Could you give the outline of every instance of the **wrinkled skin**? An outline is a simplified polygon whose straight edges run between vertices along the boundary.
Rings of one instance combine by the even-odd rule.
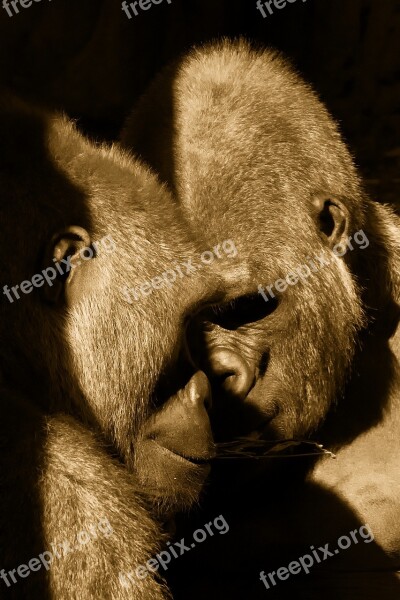
[[[215,483],[201,514],[186,526],[191,531],[218,510],[231,522],[231,536],[208,545],[201,557],[191,555],[194,565],[203,559],[208,577],[194,585],[189,556],[176,572],[176,598],[196,597],[263,598],[267,592],[273,598],[377,598],[397,599],[400,587],[394,572],[400,567],[399,490],[399,358],[400,234],[398,219],[390,209],[370,201],[364,193],[351,158],[330,116],[309,87],[273,52],[254,52],[244,44],[225,43],[194,51],[190,57],[169,67],[153,84],[128,121],[122,136],[122,145],[135,151],[167,182],[188,222],[202,232],[210,246],[226,236],[234,240],[239,252],[236,261],[236,300],[217,310],[204,310],[190,331],[194,356],[213,382],[213,428],[217,440],[228,441],[242,435],[268,439],[313,438],[335,450],[338,458],[260,460],[255,467],[248,461],[220,461],[214,472]],[[268,592],[257,575],[286,565],[315,546],[332,541],[367,522],[376,536],[373,543],[355,545],[304,579],[294,577]],[[298,267],[319,256],[324,263],[318,270],[266,302],[257,289],[260,284],[266,288]],[[362,229],[368,242],[339,257],[334,249]],[[227,281],[232,265],[218,263]]]

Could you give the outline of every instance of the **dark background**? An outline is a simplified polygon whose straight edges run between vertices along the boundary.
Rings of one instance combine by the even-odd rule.
[[[81,128],[97,139],[115,139],[127,113],[152,77],[164,64],[193,45],[221,36],[244,36],[258,44],[278,48],[288,55],[296,67],[313,85],[337,119],[361,169],[373,197],[400,205],[400,5],[398,0],[298,0],[264,19],[256,8],[256,0],[172,0],[171,6],[165,1],[129,20],[123,11],[120,0],[38,0],[12,17],[0,8],[0,82],[25,96],[64,110],[77,119]]]

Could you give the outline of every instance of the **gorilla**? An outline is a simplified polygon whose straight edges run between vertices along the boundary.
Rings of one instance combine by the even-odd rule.
[[[236,278],[236,297],[217,308],[206,307],[191,326],[189,340],[196,362],[210,378],[213,393],[212,426],[216,441],[315,439],[336,453],[336,460],[323,457],[215,461],[212,486],[203,504],[203,512],[184,525],[192,528],[217,509],[231,524],[230,535],[213,545],[214,552],[192,553],[172,582],[176,598],[263,598],[267,592],[271,598],[344,599],[383,597],[392,600],[399,597],[400,585],[395,573],[400,567],[400,475],[398,470],[400,409],[400,334],[398,325],[400,290],[400,222],[390,208],[369,200],[337,127],[317,96],[277,52],[252,49],[247,43],[225,41],[194,50],[159,75],[131,114],[121,135],[122,146],[135,152],[158,172],[160,179],[168,185],[185,219],[210,246],[223,236],[233,239],[238,250],[234,271],[228,262],[217,262],[226,281]],[[312,576],[294,577],[267,590],[261,575],[293,560],[329,540],[332,544],[356,526],[367,525],[374,533],[374,543],[356,544],[315,568]],[[201,578],[195,566],[203,560]]]
[[[162,599],[170,596],[158,574],[139,577],[135,586],[125,590],[118,575],[141,567],[156,553],[163,539],[161,522],[195,502],[208,473],[215,451],[209,420],[210,386],[205,374],[192,366],[186,347],[185,330],[189,316],[216,301],[225,301],[227,285],[209,268],[206,276],[182,277],[128,305],[122,291],[125,286],[153,277],[179,261],[192,259],[200,249],[167,191],[149,169],[115,147],[98,147],[86,140],[66,118],[31,107],[3,91],[0,100],[0,184],[1,364],[0,475],[1,489],[0,546],[0,597],[40,599]],[[102,520],[108,522],[110,535],[81,536]],[[60,554],[60,545],[69,545],[69,551]]]

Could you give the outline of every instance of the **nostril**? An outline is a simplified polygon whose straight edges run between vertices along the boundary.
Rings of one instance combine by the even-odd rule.
[[[237,352],[233,350],[225,348],[220,348],[213,351],[209,358],[209,362],[210,376],[215,379],[219,379],[219,383],[226,393],[233,395],[241,399],[245,398],[253,386],[255,379],[255,373],[244,358]]]

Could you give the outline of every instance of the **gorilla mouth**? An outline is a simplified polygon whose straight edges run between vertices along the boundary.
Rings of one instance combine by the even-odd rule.
[[[197,456],[188,452],[183,453],[165,445],[160,443],[155,439],[153,439],[154,443],[165,451],[169,454],[173,455],[174,457],[199,466],[207,466],[216,456],[216,450],[214,447],[208,450],[206,454],[202,454],[201,456]]]
[[[210,384],[205,374],[200,370],[192,375],[187,383],[162,406],[160,410],[155,413],[148,423],[144,437],[157,453],[161,453],[167,460],[172,458],[182,464],[187,463],[201,467],[207,465],[216,455],[216,449],[212,433],[210,421],[207,409],[211,401],[211,391]]]
[[[219,406],[213,413],[211,419],[213,435],[218,447],[224,443],[233,443],[237,440],[246,439],[258,440],[267,438],[280,440],[281,436],[274,426],[276,418],[280,413],[278,405],[275,401],[270,402],[268,406],[263,406],[262,411],[257,405],[257,401],[249,394],[244,401],[238,401],[225,395],[219,395],[215,403]]]
[[[203,458],[185,457],[181,457],[188,461],[200,466],[209,464],[210,461],[215,458],[216,454],[216,452],[211,455],[205,459]]]

